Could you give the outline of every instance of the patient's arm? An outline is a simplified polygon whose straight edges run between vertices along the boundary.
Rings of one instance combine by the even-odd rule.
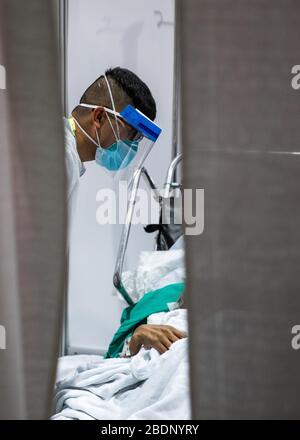
[[[135,355],[140,349],[142,345],[147,348],[154,348],[158,350],[161,354],[167,351],[173,343],[182,338],[186,337],[186,334],[169,325],[160,325],[144,324],[137,327],[130,341],[129,347],[131,355]]]

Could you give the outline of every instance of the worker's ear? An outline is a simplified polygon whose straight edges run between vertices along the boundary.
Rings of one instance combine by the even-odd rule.
[[[105,112],[103,107],[97,107],[92,113],[93,121],[96,128],[99,129],[104,122]]]

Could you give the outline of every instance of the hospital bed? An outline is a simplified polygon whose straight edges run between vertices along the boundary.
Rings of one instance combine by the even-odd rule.
[[[132,304],[132,300],[126,294],[122,284],[122,276],[124,265],[124,261],[126,254],[132,223],[132,219],[134,212],[138,189],[142,178],[143,178],[150,189],[153,190],[160,205],[161,213],[167,207],[169,199],[172,198],[172,190],[181,190],[182,185],[180,179],[181,172],[178,168],[182,162],[182,154],[178,154],[171,162],[167,170],[165,182],[162,195],[159,191],[153,180],[145,167],[141,167],[136,170],[132,179],[130,197],[127,208],[127,212],[125,222],[121,234],[114,273],[113,280],[114,285],[119,292],[123,293],[123,297],[128,304]],[[155,241],[155,248],[158,250],[168,250],[182,234],[182,228],[174,222],[168,225],[162,224],[162,214],[158,225],[147,225],[144,230],[148,233],[158,232]],[[65,300],[61,347],[60,352],[61,359],[63,357],[65,362],[68,362],[67,354],[67,347],[69,347],[68,320],[67,296]],[[95,350],[85,350],[84,354],[95,354]],[[173,213],[171,213],[171,219],[177,216]],[[175,209],[173,204],[170,209]]]
[[[126,218],[122,231],[117,256],[113,279],[114,285],[119,292],[124,293],[124,298],[128,304],[132,304],[132,300],[124,292],[122,284],[122,276],[124,264],[131,228],[136,201],[138,189],[143,178],[149,189],[153,190],[157,200],[160,205],[160,223],[156,225],[147,225],[144,230],[148,233],[158,232],[155,239],[155,250],[168,250],[182,234],[182,227],[171,221],[170,224],[162,224],[162,212],[168,205],[170,199],[172,199],[172,190],[181,190],[182,184],[179,177],[181,174],[178,168],[182,162],[182,154],[178,154],[171,162],[167,170],[165,182],[162,195],[158,189],[146,168],[142,166],[135,171],[131,184],[130,198],[128,202]],[[68,346],[68,328],[67,307],[65,307],[61,355],[67,363],[68,360],[66,351]],[[171,220],[177,216],[173,212],[171,215]],[[171,205],[171,209],[174,210],[174,205]],[[86,354],[96,354],[87,352]]]
[[[185,340],[174,344],[174,348],[164,355],[169,359],[162,360],[156,351],[152,349],[150,354],[141,352],[133,358],[127,359],[108,359],[104,361],[102,356],[90,354],[65,356],[60,358],[58,364],[57,379],[58,387],[55,394],[55,418],[61,419],[68,418],[108,418],[116,404],[119,412],[114,414],[116,418],[169,418],[190,418],[188,383],[188,360]],[[171,163],[168,169],[163,192],[159,192],[153,180],[144,166],[136,170],[133,177],[125,222],[122,231],[116,262],[113,281],[115,286],[129,305],[135,303],[124,288],[122,280],[125,259],[137,196],[137,192],[142,177],[153,191],[160,205],[160,221],[158,225],[149,225],[145,228],[146,232],[156,232],[154,254],[160,254],[155,251],[169,251],[182,235],[182,227],[174,222],[176,215],[172,212],[170,224],[162,224],[162,210],[169,206],[174,211],[177,207],[169,203],[173,196],[173,189],[181,190],[181,183],[175,179],[177,167],[182,162],[182,155],[178,155]],[[187,321],[186,310],[180,309],[163,314],[151,315],[150,319],[158,319],[157,323],[173,325],[187,332]],[[110,395],[110,388],[118,387],[119,372],[131,386],[132,395],[124,390],[125,408],[114,394]],[[149,400],[136,398],[143,389],[143,396],[149,395]],[[170,370],[174,369],[173,383],[169,382]],[[155,373],[156,365],[162,362],[159,375]],[[107,384],[101,382],[103,375],[110,378]],[[170,406],[168,400],[173,395],[172,401],[177,403]],[[123,393],[122,384],[119,392],[116,396]],[[160,391],[165,386],[165,393],[168,398]],[[114,368],[118,372],[114,377]],[[145,381],[147,373],[150,377]],[[166,370],[164,376],[163,364]]]
[[[159,192],[153,180],[144,166],[135,171],[131,184],[131,190],[127,209],[127,213],[124,226],[122,231],[113,280],[114,285],[129,305],[133,304],[132,300],[127,294],[122,282],[122,277],[124,261],[128,244],[137,195],[142,176],[150,189],[154,192],[156,199],[160,205],[160,222],[156,225],[149,225],[145,227],[145,231],[149,233],[158,231],[156,238],[156,250],[168,250],[182,234],[182,226],[176,223],[176,210],[178,208],[174,202],[175,198],[171,191],[175,189],[181,190],[182,184],[174,180],[177,168],[182,160],[182,154],[178,154],[172,161],[168,169],[163,194]],[[170,224],[164,224],[163,219],[163,213],[165,209],[170,209]]]

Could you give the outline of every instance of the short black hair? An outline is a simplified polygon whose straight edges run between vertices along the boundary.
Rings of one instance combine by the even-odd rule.
[[[149,88],[136,74],[127,69],[119,67],[115,67],[106,70],[105,74],[110,84],[117,111],[121,111],[126,105],[131,104],[152,120],[154,120],[156,116],[156,104]],[[111,108],[111,101],[104,76],[102,74],[94,83],[89,86],[80,99],[80,103],[85,103],[97,105],[103,105]]]

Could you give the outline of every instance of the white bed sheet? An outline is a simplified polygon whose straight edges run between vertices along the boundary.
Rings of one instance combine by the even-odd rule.
[[[189,378],[187,339],[185,338],[174,343],[168,351],[161,355],[154,349],[149,350],[141,349],[139,353],[131,358],[117,358],[103,360],[102,356],[70,356],[59,359],[58,380],[54,402],[54,420],[78,419],[91,420],[117,419],[122,420],[134,419],[153,420],[163,419],[167,420],[184,419],[190,419]],[[151,315],[148,319],[151,323],[172,325],[181,330],[187,332],[187,311],[182,309],[169,312]]]
[[[58,360],[56,379],[56,382],[61,382],[69,376],[73,376],[77,369],[86,370],[92,368],[92,366],[97,367],[102,360],[103,360],[103,356],[97,355],[85,355],[71,355],[60,357]]]

